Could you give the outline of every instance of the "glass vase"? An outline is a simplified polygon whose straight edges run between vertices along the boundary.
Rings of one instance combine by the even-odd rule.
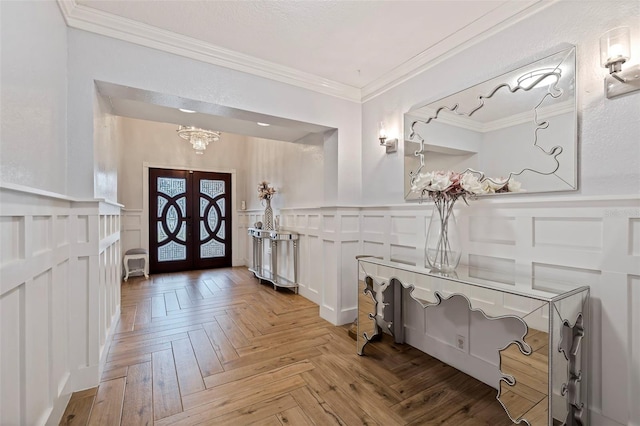
[[[271,200],[267,198],[265,201],[266,205],[264,213],[264,222],[263,229],[268,230],[274,230],[273,217],[273,211],[271,207],[270,201]]]
[[[427,234],[425,245],[425,267],[433,271],[446,273],[453,272],[457,267],[461,257],[461,246],[458,228],[455,216],[453,210],[453,206],[456,200],[439,200],[435,204],[429,224]]]

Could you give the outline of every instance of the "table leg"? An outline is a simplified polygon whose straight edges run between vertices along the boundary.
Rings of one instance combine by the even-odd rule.
[[[275,280],[277,280],[277,240],[272,240],[271,243],[271,266],[272,274],[274,281],[274,289],[275,287]]]
[[[124,279],[125,283],[128,279],[129,275],[129,259],[125,258],[127,257],[125,256],[124,264],[125,270],[125,275]]]
[[[296,284],[295,289],[295,294],[298,294],[298,275],[297,271],[298,265],[298,244],[297,240],[293,240],[293,269],[294,283]]]

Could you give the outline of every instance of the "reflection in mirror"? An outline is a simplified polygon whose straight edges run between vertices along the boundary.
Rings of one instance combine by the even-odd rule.
[[[533,328],[529,328],[524,338],[525,343],[530,347],[530,352],[521,350],[515,342],[500,351],[500,372],[504,375],[499,387],[498,399],[514,422],[535,426],[548,424],[549,411],[549,380],[548,333]],[[528,423],[521,422],[523,420]]]
[[[411,191],[411,181],[421,173],[440,170],[461,172],[470,171],[484,181],[489,193],[503,185],[511,178],[521,184],[520,191],[533,192],[577,190],[577,150],[575,73],[575,47],[561,51],[513,71],[434,102],[413,108],[404,117],[405,200],[419,199],[420,194]]]
[[[561,419],[568,425],[577,425],[588,424],[588,398],[589,380],[585,370],[587,363],[586,354],[580,347],[588,346],[586,325],[588,321],[588,299],[584,295],[576,294],[554,304],[554,344],[559,355],[554,357],[552,383],[553,395],[560,395],[564,398],[563,404],[566,408]]]
[[[373,283],[371,277],[366,277],[365,280],[359,280],[358,287],[358,295],[357,350],[358,355],[363,355],[364,347],[372,338],[378,334],[378,327],[375,320],[376,309],[375,295],[373,291]]]

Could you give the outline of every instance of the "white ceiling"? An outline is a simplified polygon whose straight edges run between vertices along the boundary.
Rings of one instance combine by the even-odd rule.
[[[384,0],[279,0],[188,0],[57,0],[69,26],[161,49],[164,44],[172,54],[182,46],[182,55],[355,101],[370,99],[441,60],[548,4],[551,0]],[[311,133],[321,133],[326,129],[304,123],[299,123],[209,104],[198,104],[193,101],[101,84],[99,89],[103,95],[109,97],[115,114],[148,120],[188,125],[265,138],[292,141]],[[197,114],[177,113],[178,106],[196,110]],[[256,121],[272,123],[269,128],[257,128]]]
[[[289,0],[279,1],[206,1],[139,0],[133,1],[77,0],[77,4],[141,23],[259,59],[358,88],[362,88],[427,50],[445,47],[451,49],[530,7],[540,0],[530,0],[384,1]]]

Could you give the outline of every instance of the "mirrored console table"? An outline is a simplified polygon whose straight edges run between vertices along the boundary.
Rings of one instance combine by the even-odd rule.
[[[252,238],[252,246],[253,258],[252,265],[249,269],[258,279],[268,281],[274,285],[274,289],[278,287],[291,288],[297,295],[298,289],[297,278],[298,246],[299,234],[294,232],[284,231],[266,230],[255,228],[248,228],[248,233]],[[287,278],[278,274],[278,247],[280,242],[291,243],[293,250],[293,280]],[[263,264],[264,244],[265,239],[270,244],[271,254],[269,269],[265,268]]]
[[[589,304],[589,287],[564,282],[546,281],[535,277],[513,278],[484,270],[462,267],[450,274],[431,273],[428,269],[382,260],[374,257],[358,256],[359,283],[357,353],[363,356],[365,347],[381,331],[393,335],[396,343],[404,343],[405,323],[403,315],[406,303],[418,303],[423,309],[438,305],[444,300],[454,297],[464,297],[471,311],[482,313],[481,320],[491,322],[484,329],[510,330],[505,337],[502,332],[482,337],[495,348],[497,398],[513,422],[526,425],[588,425],[587,331]]]

